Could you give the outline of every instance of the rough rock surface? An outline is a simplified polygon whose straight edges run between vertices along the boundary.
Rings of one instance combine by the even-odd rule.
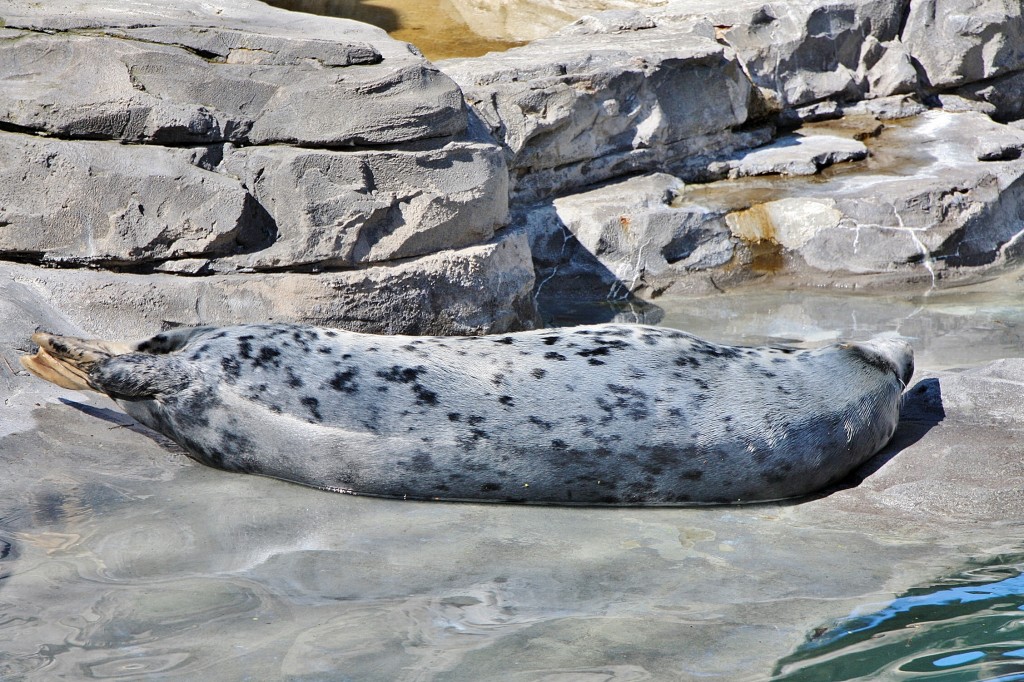
[[[107,338],[141,338],[173,327],[262,321],[290,321],[325,326],[339,326],[356,331],[398,334],[473,334],[506,332],[537,324],[532,295],[534,277],[526,239],[520,235],[507,235],[493,242],[437,253],[383,267],[313,274],[271,273],[183,277],[166,274],[137,275],[78,269],[52,269],[10,264],[0,266],[0,280],[23,284],[90,334]]]
[[[289,272],[278,302],[249,308],[249,313],[378,329],[436,331],[507,329],[535,324],[528,284],[529,253],[510,247],[503,258],[477,257],[507,221],[507,169],[500,149],[467,114],[458,86],[414,51],[367,24],[276,10],[253,0],[231,0],[215,8],[201,2],[181,2],[173,8],[134,0],[117,6],[84,0],[41,4],[15,1],[0,10],[0,259],[137,273],[162,272],[161,286],[177,292],[167,310],[148,310],[127,327],[149,329],[152,315],[186,322],[178,304],[255,286],[258,271]],[[348,297],[344,304],[324,305],[325,278],[308,271],[362,268],[385,265],[385,270],[338,272],[335,278]],[[126,277],[97,274],[111,299],[136,300]],[[440,262],[454,257],[474,264],[446,284]],[[464,301],[449,300],[448,293],[475,289]],[[83,304],[75,310],[84,324],[90,311]],[[397,273],[404,273],[401,286],[387,291]],[[490,320],[466,312],[475,304]],[[56,282],[52,272],[44,272],[39,282]],[[398,306],[389,322],[387,306]],[[213,308],[201,317],[217,319]]]
[[[765,139],[758,131],[734,132],[730,129],[746,122],[755,93],[733,52],[715,41],[711,24],[698,23],[685,32],[665,32],[628,22],[635,14],[623,17],[613,12],[598,16],[627,20],[543,39],[505,53],[472,60],[448,60],[442,67],[462,86],[469,104],[506,146],[514,198],[523,203],[641,169],[661,167],[683,158],[726,152]],[[700,97],[680,97],[680,93],[702,92]],[[716,82],[716,88],[704,88],[707,82]]]
[[[799,157],[787,164],[775,161],[800,152],[788,139],[712,165],[714,174],[730,173],[730,179],[691,185],[661,173],[555,199],[553,212],[532,210],[530,219],[519,218],[537,253],[541,285],[557,287],[556,277],[588,275],[601,291],[623,296],[629,291],[659,294],[672,287],[707,290],[769,275],[783,283],[847,285],[881,287],[910,283],[924,287],[979,278],[1016,263],[1020,256],[1019,235],[1024,232],[1024,168],[1021,131],[975,112],[951,113],[935,110],[907,120],[881,121],[863,114],[804,128],[802,140],[816,140],[812,147],[843,149],[845,145],[866,146],[872,155],[865,160],[835,165],[826,172],[799,177],[800,169],[815,170],[814,157]],[[839,135],[845,135],[844,145],[828,144]],[[553,234],[573,244],[560,244]]]
[[[919,205],[920,182],[896,183],[902,172],[874,192],[894,192],[878,201],[897,207],[887,218],[876,211],[835,208],[808,186],[805,198],[784,175],[819,173],[825,166],[862,158],[868,146],[879,157],[888,152],[863,139],[828,143],[823,136],[793,136],[789,128],[858,111],[885,121],[918,114],[933,106],[952,112],[981,112],[1005,124],[1021,117],[1021,75],[1024,71],[1021,7],[1011,0],[964,3],[953,0],[807,0],[777,4],[746,0],[726,4],[701,0],[673,0],[662,6],[619,9],[584,17],[552,36],[501,54],[442,62],[440,66],[462,86],[470,104],[503,144],[510,168],[514,223],[530,234],[541,281],[554,285],[553,273],[574,277],[589,272],[601,292],[633,289],[646,272],[661,271],[673,261],[650,265],[652,243],[639,238],[614,247],[615,238],[570,243],[567,233],[596,235],[613,222],[596,210],[593,224],[574,214],[570,228],[557,218],[571,204],[594,202],[609,206],[624,198],[618,184],[632,173],[669,173],[692,187],[724,176],[778,175],[777,190],[758,184],[745,209],[783,199],[767,209],[785,236],[784,252],[800,250],[814,271],[877,274],[883,272],[930,283],[936,276],[971,277],[971,267],[1016,259],[1016,252],[1005,248],[1024,227],[1008,207],[1016,201],[1014,181],[991,180],[996,196],[978,200],[987,189],[967,189],[967,203],[982,213],[976,219],[960,211],[960,200],[939,200],[933,193],[956,198],[962,184],[950,170],[922,203],[937,213],[918,222],[946,226],[921,235],[901,228],[902,204]],[[739,257],[716,263],[715,283],[692,284],[701,288],[777,272],[789,257],[767,247],[780,243],[756,225],[759,214],[730,219]],[[1009,162],[1020,156],[1020,146],[1012,133],[979,120],[974,161]],[[824,244],[816,226],[836,224],[834,210],[842,212],[843,227],[826,232],[839,242]],[[625,215],[652,198],[626,199],[619,212]],[[617,267],[608,260],[633,264],[615,286]],[[755,254],[742,254],[744,240],[762,243]],[[808,142],[823,145],[823,154],[801,153]],[[724,224],[724,214],[712,207],[706,219]],[[941,140],[934,142],[940,158],[948,155]],[[576,249],[574,267],[567,267],[566,254]],[[887,238],[869,226],[893,229]],[[993,237],[978,238],[978,231],[993,231]]]
[[[903,41],[919,66],[926,86],[935,89],[975,83],[1009,75],[1024,70],[1024,11],[1017,0],[979,0],[967,3],[950,0],[919,0],[911,3],[903,31]]]
[[[733,158],[710,164],[709,171],[714,175],[724,175],[732,179],[751,176],[774,175],[814,175],[824,169],[837,163],[864,160],[868,155],[868,148],[860,141],[827,134],[816,135],[796,134],[781,137],[763,147],[738,153]]]
[[[323,146],[386,144],[459,133],[466,125],[459,92],[450,80],[378,29],[354,22],[285,13],[250,0],[232,0],[234,13],[251,13],[245,25],[193,2],[177,11],[140,2],[123,3],[117,12],[95,3],[48,3],[44,9],[19,0],[2,11],[7,30],[0,39],[0,121],[8,125],[65,137],[182,144],[227,141],[255,144],[281,142]],[[63,16],[76,9],[81,15]]]

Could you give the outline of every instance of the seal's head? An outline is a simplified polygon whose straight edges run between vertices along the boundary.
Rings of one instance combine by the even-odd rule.
[[[868,362],[885,370],[893,372],[904,388],[908,386],[914,371],[914,363],[913,350],[910,344],[903,339],[894,337],[877,337],[868,341],[852,345],[851,348],[856,349]]]

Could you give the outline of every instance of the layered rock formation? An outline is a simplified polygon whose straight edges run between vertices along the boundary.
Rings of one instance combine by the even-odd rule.
[[[953,0],[807,0],[779,5],[745,0],[725,5],[698,0],[674,0],[662,7],[597,13],[528,46],[474,60],[451,60],[440,64],[463,88],[468,100],[504,146],[510,169],[514,223],[530,236],[541,284],[577,296],[657,295],[668,290],[705,291],[771,275],[795,283],[867,286],[917,283],[923,287],[987,276],[993,268],[1017,262],[1016,237],[1024,228],[1018,211],[1019,130],[1007,125],[1023,115],[1020,100],[1024,55],[1020,48],[1024,23],[1019,2],[991,0],[965,8]],[[846,118],[830,138],[807,123]],[[939,108],[957,116],[925,112]]]
[[[953,0],[804,0],[777,6],[749,0],[724,5],[694,0],[615,3],[525,47],[481,58],[443,61],[440,71],[408,47],[363,24],[273,10],[253,0],[231,0],[215,12],[199,2],[164,9],[139,1],[114,9],[80,0],[45,5],[16,1],[4,10],[0,41],[0,258],[38,265],[99,269],[115,288],[132,289],[126,274],[164,273],[196,293],[191,305],[162,314],[165,319],[192,319],[201,284],[241,283],[270,271],[306,291],[319,271],[351,277],[365,268],[383,268],[369,278],[383,283],[394,265],[431,272],[438,253],[481,275],[453,293],[483,306],[492,323],[436,327],[474,332],[533,326],[527,241],[542,294],[571,291],[575,297],[655,296],[668,291],[706,291],[771,276],[789,283],[931,286],[980,277],[1018,261],[1020,134],[1024,17],[1012,0],[992,0],[962,12]],[[423,321],[459,306],[415,289],[400,293],[383,284],[341,318],[298,296],[277,311],[286,317],[388,330],[379,311],[400,308],[410,299],[433,302]],[[521,260],[483,275],[472,249],[500,245]],[[476,293],[494,278],[515,283],[510,301]],[[37,277],[56,281],[68,274],[47,269]]]
[[[138,273],[170,273],[145,282],[162,296],[140,315],[121,314],[119,336],[151,333],[153,325],[228,321],[236,308],[248,319],[292,319],[381,331],[473,333],[530,327],[533,323],[529,258],[522,236],[497,233],[507,217],[507,173],[500,149],[470,122],[457,86],[407,46],[364,24],[279,11],[249,0],[231,1],[216,10],[199,1],[160,8],[140,1],[114,6],[88,2],[7,4],[0,13],[0,259],[66,269],[3,268],[9,276],[30,280],[55,301],[68,291],[86,301],[97,287],[137,314]],[[76,318],[87,330],[99,332],[107,324],[86,305],[72,305]]]

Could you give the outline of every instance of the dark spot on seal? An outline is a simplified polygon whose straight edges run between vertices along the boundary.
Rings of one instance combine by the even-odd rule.
[[[436,406],[438,402],[437,394],[417,383],[413,385],[413,390],[416,396],[416,404],[419,405]]]
[[[337,391],[352,394],[358,392],[358,383],[354,380],[358,373],[358,368],[350,368],[344,371],[340,371],[335,373],[329,383],[332,388]]]
[[[499,398],[499,402],[504,405],[509,407],[514,406],[514,399],[510,396],[504,395]]]
[[[527,421],[534,425],[539,427],[544,430],[550,430],[554,427],[551,423],[544,420],[536,416],[528,416]]]
[[[286,370],[287,378],[286,382],[289,387],[294,388],[298,388],[303,386],[304,384],[303,380],[297,375],[291,367],[287,367]]]
[[[447,414],[448,419],[453,422],[457,422],[461,420],[461,414],[456,412],[451,412]]]
[[[493,340],[495,343],[507,345],[515,343],[514,337],[507,336],[502,338]]]
[[[540,368],[536,368],[531,371],[532,376],[537,379],[541,379],[547,374],[546,370]]]
[[[486,418],[482,416],[474,415],[470,415],[466,421],[472,426],[476,426],[485,422]]]
[[[505,375],[501,373],[497,373],[492,376],[491,381],[495,386],[501,386],[505,379]]]
[[[565,361],[567,358],[563,355],[559,353],[555,352],[547,352],[544,357],[549,360]]]
[[[708,390],[709,386],[708,382],[704,380],[696,377],[693,381],[700,389],[704,390]]]
[[[695,469],[690,470],[686,470],[679,473],[679,478],[686,480],[693,481],[698,481],[702,479],[703,475],[703,471]]]
[[[232,379],[237,379],[241,374],[241,366],[238,360],[234,357],[222,357],[221,364],[222,369],[226,375]]]
[[[317,348],[317,352],[321,354],[332,354],[334,350],[330,347],[325,346],[321,346]]]
[[[598,366],[606,364],[605,362],[595,358],[589,358],[588,360],[588,364],[594,366]]]
[[[434,469],[434,465],[430,454],[421,452],[416,454],[411,458],[410,469],[413,471],[420,473],[424,473]]]
[[[607,356],[611,350],[606,346],[602,346],[600,347],[594,348],[578,352],[577,355],[583,357],[603,356]]]
[[[310,412],[315,421],[322,421],[322,416],[319,410],[319,400],[313,396],[302,397],[300,401]]]
[[[545,345],[553,345],[560,341],[561,336],[547,336],[542,338]]]
[[[551,447],[556,450],[560,450],[563,451],[569,449],[569,445],[564,440],[560,439],[553,439],[551,442]]]
[[[279,366],[279,361],[275,359],[282,354],[278,349],[268,346],[262,346],[258,356],[253,361],[254,367],[261,367],[266,364],[272,364],[275,366]]]
[[[425,372],[424,367],[408,368],[404,368],[396,365],[387,370],[378,370],[376,374],[379,377],[390,383],[404,383],[406,384],[415,382],[421,374]]]
[[[492,492],[497,491],[501,489],[501,485],[497,483],[492,482],[488,482],[481,485],[481,492]]]

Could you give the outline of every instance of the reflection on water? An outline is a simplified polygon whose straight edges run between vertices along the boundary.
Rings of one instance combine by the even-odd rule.
[[[1024,557],[1017,556],[999,563],[968,571],[930,588],[913,590],[880,609],[853,615],[830,628],[815,632],[811,639],[792,654],[779,662],[774,679],[779,682],[862,680],[927,680],[954,682],[973,680],[1004,681],[1024,679]]]
[[[267,4],[292,11],[352,19],[377,26],[388,32],[393,38],[414,44],[430,61],[458,57],[477,57],[492,51],[502,51],[525,43],[521,41],[488,38],[473,32],[446,0],[266,0]]]
[[[767,286],[749,286],[709,296],[662,296],[653,303],[606,301],[565,305],[542,300],[541,313],[547,325],[567,326],[606,321],[658,324],[686,331],[715,342],[745,345],[790,345],[811,347],[841,340],[860,341],[881,333],[905,337],[914,345],[917,372],[979,365],[996,359],[1024,356],[1024,288],[1019,271],[991,281],[969,287],[904,294],[861,294],[839,290],[777,290]]]

